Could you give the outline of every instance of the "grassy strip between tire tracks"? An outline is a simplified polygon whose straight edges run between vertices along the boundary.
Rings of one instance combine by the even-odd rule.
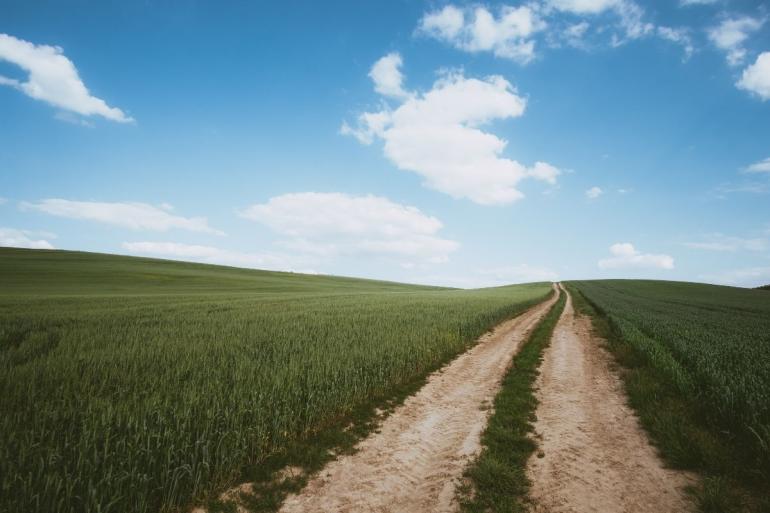
[[[567,294],[561,292],[559,299],[533,330],[528,339],[514,358],[512,364],[503,381],[501,389],[494,401],[494,410],[482,438],[482,452],[476,461],[469,466],[465,473],[466,480],[459,490],[460,504],[464,512],[512,512],[527,511],[526,499],[530,484],[525,472],[527,461],[536,448],[536,443],[531,436],[537,401],[534,395],[534,383],[538,375],[543,352],[550,342],[553,331],[564,308]]]
[[[641,423],[666,462],[674,468],[696,471],[702,475],[700,484],[692,490],[698,509],[701,513],[753,513],[770,512],[770,496],[767,491],[746,482],[729,472],[718,462],[730,457],[731,452],[723,436],[698,415],[698,406],[689,398],[677,393],[664,373],[654,367],[640,351],[622,338],[613,326],[611,319],[604,315],[571,283],[565,286],[570,292],[575,310],[581,314],[591,316],[595,332],[607,342],[606,346],[624,370],[621,374],[630,404],[640,418]],[[721,459],[712,455],[724,455]]]

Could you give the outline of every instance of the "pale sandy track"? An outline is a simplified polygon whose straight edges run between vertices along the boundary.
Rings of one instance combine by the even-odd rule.
[[[683,488],[694,481],[687,474],[665,468],[626,401],[620,378],[613,370],[612,357],[601,345],[601,341],[592,335],[590,321],[587,317],[575,316],[570,296],[545,355],[537,383],[539,403],[535,428],[542,457],[534,456],[529,461],[528,474],[533,483],[531,494],[534,512],[609,512],[662,513],[691,511],[692,507]]]
[[[301,493],[288,497],[280,511],[287,513],[383,512],[396,513],[448,512],[456,510],[455,488],[465,466],[480,451],[480,435],[486,424],[489,411],[482,406],[491,402],[516,351],[529,332],[555,301],[555,297],[502,324],[481,339],[478,344],[432,376],[419,392],[408,399],[384,421],[379,432],[371,435],[360,443],[355,454],[342,456],[331,463],[309,482]]]

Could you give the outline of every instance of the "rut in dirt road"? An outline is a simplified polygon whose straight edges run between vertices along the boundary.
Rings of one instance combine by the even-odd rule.
[[[478,344],[430,377],[426,385],[393,412],[383,423],[379,431],[371,435],[360,443],[355,454],[343,456],[327,465],[299,494],[287,497],[281,511],[285,513],[383,512],[396,513],[447,512],[456,510],[455,492],[456,484],[468,462],[480,452],[480,436],[487,422],[489,411],[482,405],[491,403],[519,345],[557,299],[555,294],[552,298],[517,317],[501,324],[492,332],[482,337]]]
[[[550,345],[546,350],[537,383],[539,403],[535,428],[541,457],[532,456],[527,471],[532,483],[531,496],[534,512],[606,512],[663,513],[692,511],[692,506],[684,489],[695,480],[685,473],[665,468],[627,403],[620,378],[612,371],[613,358],[601,345],[602,341],[592,334],[590,318],[575,315],[569,294],[564,311],[555,329]]]

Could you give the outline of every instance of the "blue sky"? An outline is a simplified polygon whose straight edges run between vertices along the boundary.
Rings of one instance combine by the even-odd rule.
[[[70,249],[171,258],[271,269],[317,272],[470,287],[546,279],[633,277],[701,281],[748,286],[770,283],[770,9],[760,1],[724,0],[637,2],[633,0],[541,0],[528,3],[358,2],[28,2],[0,0],[0,245]]]

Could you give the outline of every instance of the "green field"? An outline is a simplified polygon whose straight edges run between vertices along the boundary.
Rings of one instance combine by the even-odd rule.
[[[488,328],[544,299],[551,291],[548,283],[463,291],[354,279],[269,272],[86,253],[0,248],[0,512],[154,512],[184,507],[237,481],[243,468],[258,463],[296,439],[307,436],[374,397],[386,396],[396,387],[419,379],[463,350]]]
[[[770,507],[770,413],[770,295],[765,291],[691,283],[625,280],[603,280],[570,282],[607,319],[616,342],[615,352],[620,361],[633,369],[626,382],[632,404],[640,413],[643,422],[670,462],[680,467],[695,469],[706,475],[714,493],[724,495],[733,484],[746,485],[758,504],[757,508]]]

